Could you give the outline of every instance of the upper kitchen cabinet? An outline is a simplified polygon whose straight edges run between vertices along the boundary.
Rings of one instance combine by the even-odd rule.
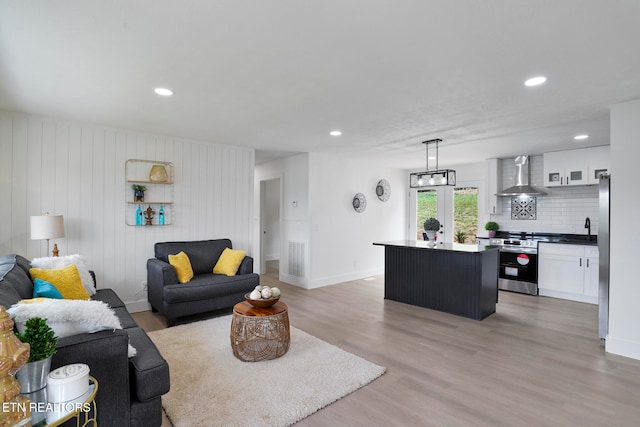
[[[544,153],[543,160],[544,186],[549,187],[586,185],[597,184],[601,173],[608,172],[609,166],[609,146],[601,146],[588,148]]]
[[[500,197],[495,195],[502,190],[501,186],[502,176],[502,164],[500,159],[493,158],[485,161],[486,171],[485,169],[486,195],[486,209],[488,214],[498,214],[502,213],[502,201]]]
[[[610,146],[602,146],[600,147],[595,147],[587,149],[590,153],[590,162],[588,166],[588,173],[587,184],[599,184],[599,178],[601,174],[609,172],[610,166]]]

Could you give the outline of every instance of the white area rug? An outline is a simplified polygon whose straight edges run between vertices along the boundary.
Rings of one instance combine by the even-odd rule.
[[[234,357],[230,344],[231,315],[217,318],[156,331],[149,334],[170,366],[171,386],[170,392],[162,397],[162,404],[169,419],[175,427],[214,426],[287,426],[296,422],[369,383],[383,374],[386,368],[374,364],[291,326],[291,340],[289,352],[277,359],[257,362],[242,362]]]

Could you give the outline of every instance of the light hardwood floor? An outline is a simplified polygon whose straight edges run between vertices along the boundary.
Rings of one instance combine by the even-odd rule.
[[[268,273],[261,278],[263,284],[280,287],[283,294],[282,300],[288,304],[291,324],[317,337],[387,368],[387,373],[370,384],[321,410],[297,424],[303,426],[640,426],[640,361],[605,353],[597,337],[597,306],[543,297],[500,292],[497,312],[483,321],[476,321],[383,299],[384,277],[378,276],[368,280],[358,280],[311,290],[306,290],[279,282],[276,273]],[[143,328],[152,330],[166,327],[163,318],[156,313],[144,312],[133,315]],[[331,361],[310,361],[310,363],[327,363]]]

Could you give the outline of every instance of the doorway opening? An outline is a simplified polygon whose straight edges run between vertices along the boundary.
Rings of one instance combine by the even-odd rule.
[[[261,181],[261,257],[262,261],[261,270],[261,274],[272,273],[278,275],[280,266],[281,232],[280,228],[281,188],[280,178],[276,178],[271,180]]]

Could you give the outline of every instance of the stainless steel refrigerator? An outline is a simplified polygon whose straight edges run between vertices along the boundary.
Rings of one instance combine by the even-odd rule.
[[[610,174],[601,174],[599,184],[599,225],[598,236],[599,258],[599,337],[603,345],[607,336],[609,327],[609,288],[610,266]]]

